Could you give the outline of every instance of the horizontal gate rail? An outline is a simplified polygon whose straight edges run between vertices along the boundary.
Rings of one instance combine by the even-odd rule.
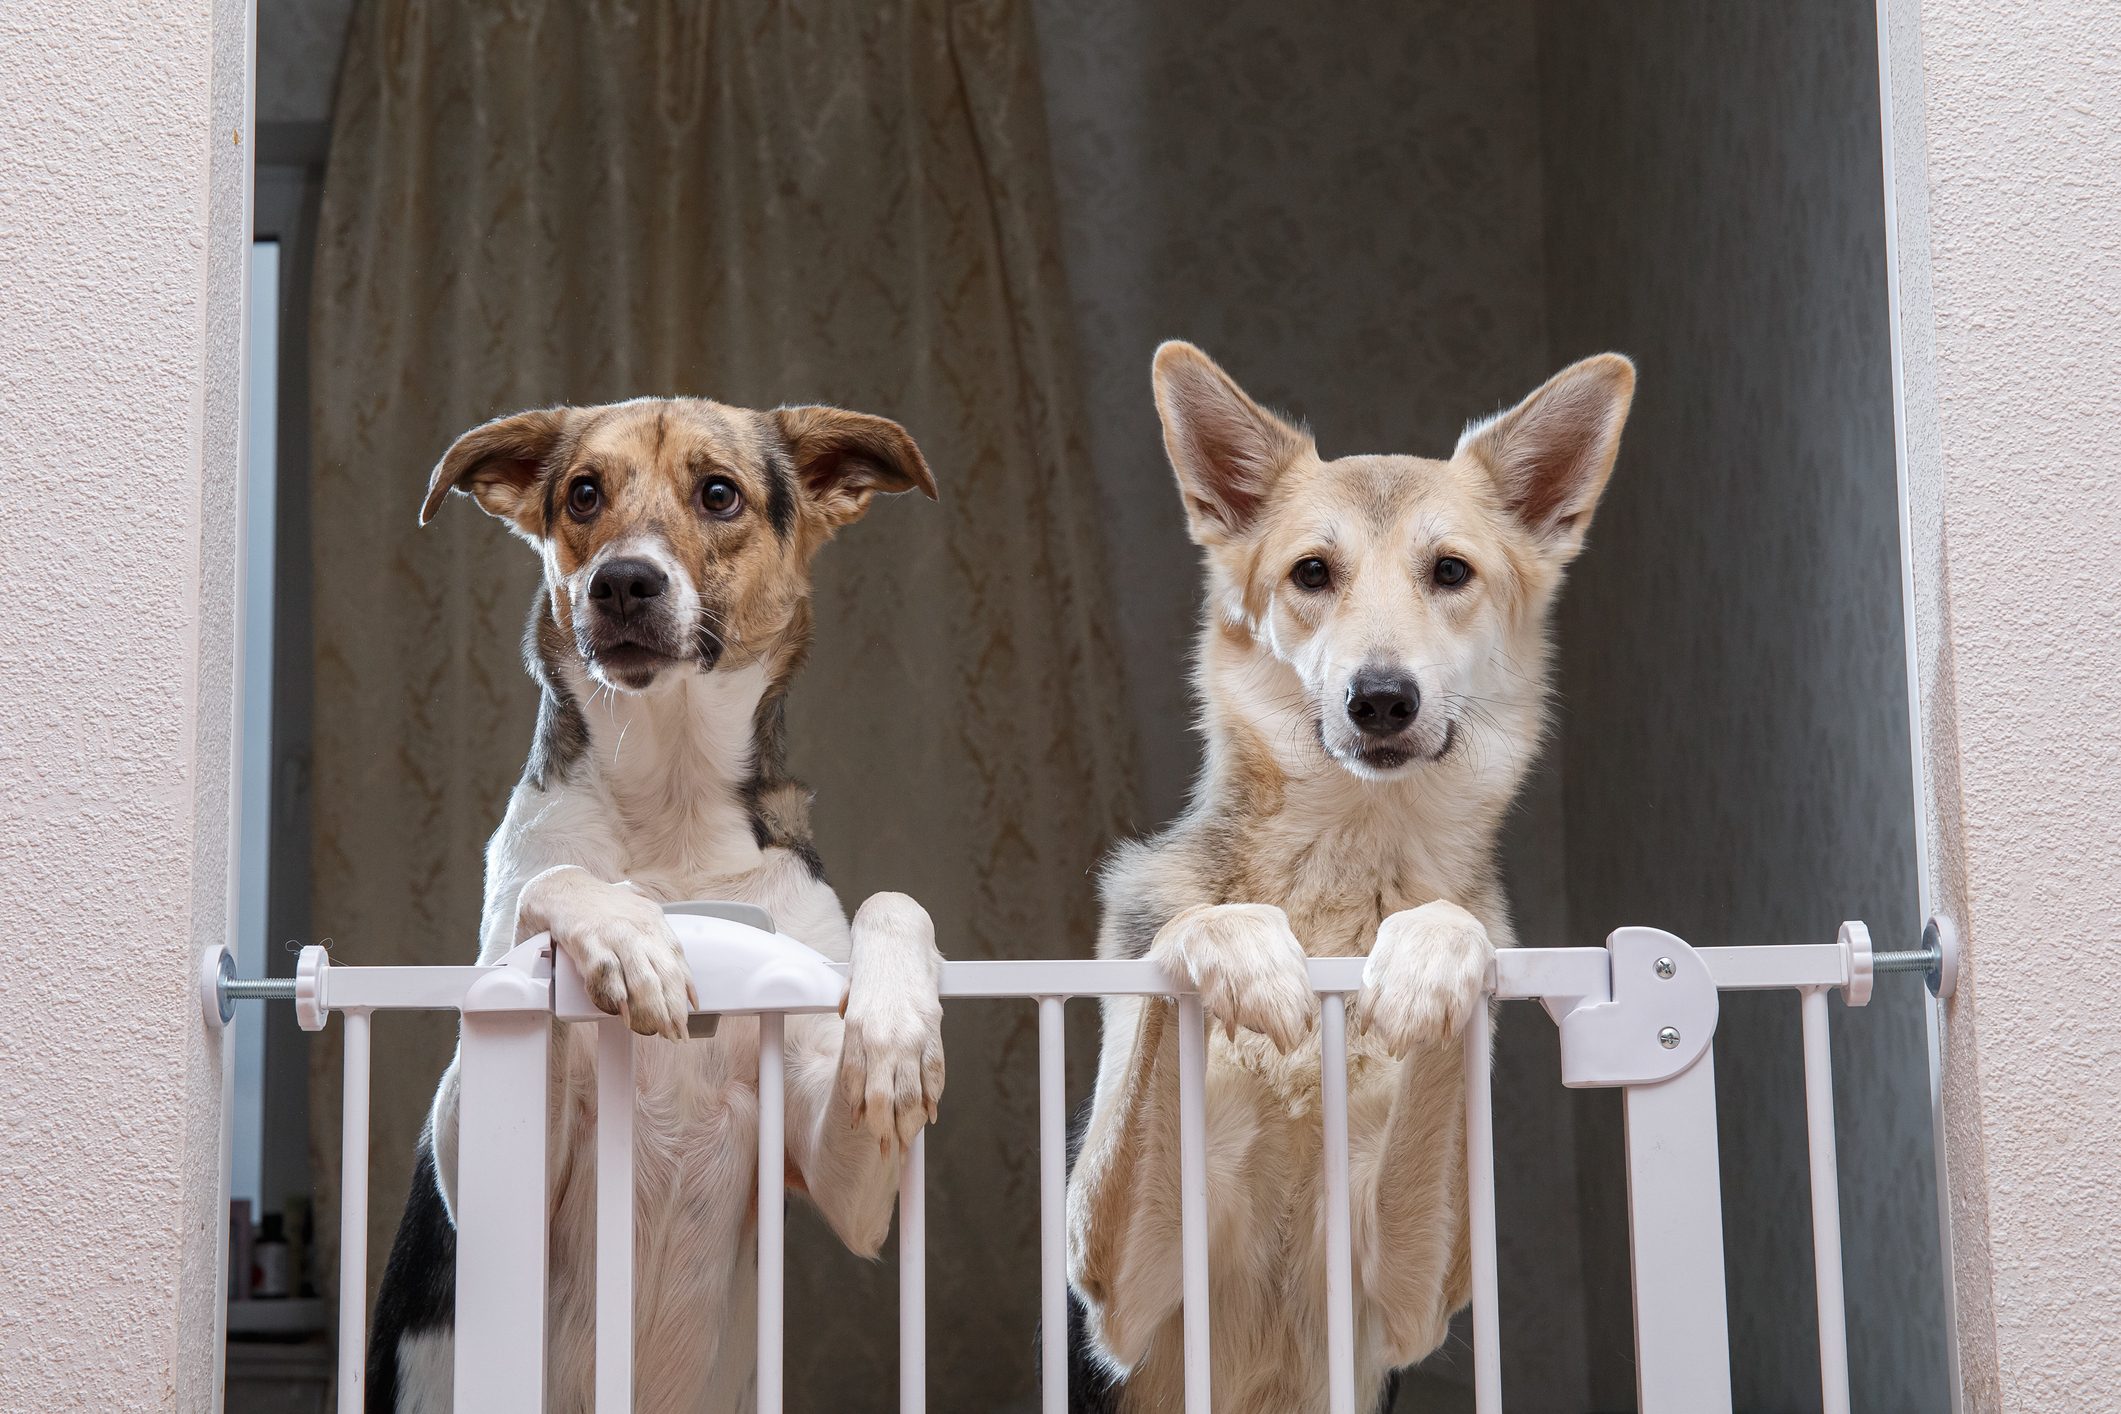
[[[456,1407],[465,1414],[536,1409],[543,1403],[547,1060],[552,1020],[597,1026],[595,1408],[603,1414],[632,1409],[634,1037],[623,1023],[590,1009],[569,964],[541,934],[490,967],[333,966],[321,947],[304,948],[295,979],[235,979],[224,951],[207,955],[201,985],[208,1022],[225,1025],[241,997],[294,1000],[302,1027],[321,1030],[332,1010],[345,1016],[339,1408],[362,1408],[370,1017],[380,1010],[457,1010],[462,1015]],[[1847,1414],[1848,1380],[1826,992],[1863,1005],[1875,971],[1927,971],[1932,990],[1948,996],[1957,969],[1948,930],[1931,928],[1922,951],[1873,955],[1864,925],[1849,923],[1834,943],[1695,948],[1655,929],[1618,929],[1603,948],[1509,949],[1497,955],[1487,988],[1495,1001],[1540,1001],[1562,1028],[1564,1084],[1624,1090],[1640,1403],[1644,1414],[1713,1414],[1730,1406],[1711,1046],[1720,991],[1790,990],[1801,998],[1823,1401],[1827,1414]],[[1166,997],[1176,1002],[1179,1052],[1184,1409],[1207,1414],[1211,1393],[1205,1032],[1199,997],[1147,960],[945,961],[938,989],[945,1000],[1028,1000],[1037,1004],[1039,1044],[1041,1408],[1051,1414],[1067,1409],[1064,1002],[1069,998]],[[808,959],[754,987],[723,951],[713,975],[691,954],[701,1013],[759,1016],[758,1414],[778,1414],[782,1404],[784,1015],[836,1006],[848,969]],[[1356,1338],[1349,1186],[1345,1001],[1361,989],[1364,957],[1309,958],[1306,975],[1320,1001],[1329,1411],[1357,1414]],[[1480,1414],[1501,1410],[1490,1013],[1479,1007],[1464,1037],[1475,1394]],[[925,1140],[917,1137],[903,1159],[899,1200],[900,1409],[925,1410]],[[796,946],[751,929],[745,947]],[[684,929],[742,928],[732,921],[691,918]]]

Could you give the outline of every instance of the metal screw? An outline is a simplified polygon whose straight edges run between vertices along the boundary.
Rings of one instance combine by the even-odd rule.
[[[1667,1050],[1676,1049],[1681,1039],[1679,1031],[1675,1028],[1667,1026],[1659,1031],[1658,1038],[1661,1046]]]
[[[1933,994],[1938,994],[1944,982],[1945,964],[1944,939],[1940,931],[1941,920],[1933,917],[1926,921],[1919,950],[1877,952],[1872,955],[1873,973],[1909,972],[1924,972],[1927,986]]]
[[[296,980],[292,978],[237,978],[229,975],[221,983],[221,994],[227,1001],[246,1000],[294,1000],[296,996]]]
[[[1942,948],[1933,919],[1924,929],[1921,950],[1874,952],[1872,962],[1874,972],[1897,972],[1908,971],[1931,972],[1942,966]]]
[[[1668,957],[1661,957],[1655,960],[1654,968],[1657,976],[1663,979],[1671,979],[1675,974],[1676,968],[1672,959]]]

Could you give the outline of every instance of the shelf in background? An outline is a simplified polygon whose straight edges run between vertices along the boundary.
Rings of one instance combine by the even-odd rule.
[[[267,1298],[232,1301],[228,1305],[227,1333],[233,1338],[254,1337],[286,1338],[326,1332],[330,1327],[331,1313],[326,1302],[319,1298]]]

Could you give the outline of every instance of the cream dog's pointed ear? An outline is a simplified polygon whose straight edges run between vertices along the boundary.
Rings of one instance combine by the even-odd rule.
[[[527,411],[489,421],[459,436],[434,468],[419,517],[421,526],[427,524],[452,490],[469,494],[490,514],[510,522],[519,533],[535,540],[544,534],[544,506],[538,491],[542,470],[565,429],[568,408],[558,407]]]
[[[1199,348],[1180,340],[1161,344],[1153,363],[1153,383],[1168,458],[1177,478],[1194,540],[1207,545],[1244,532],[1250,525],[1273,482],[1292,461],[1314,450],[1310,435],[1255,402]]]
[[[825,406],[808,405],[778,408],[772,415],[794,463],[801,491],[832,529],[863,516],[875,496],[918,490],[932,500],[938,497],[936,482],[915,442],[901,425],[887,418]]]
[[[1467,428],[1459,443],[1456,455],[1473,457],[1487,469],[1515,516],[1564,562],[1577,553],[1612,470],[1635,387],[1635,365],[1624,356],[1610,353],[1590,357],[1564,369],[1510,410]]]

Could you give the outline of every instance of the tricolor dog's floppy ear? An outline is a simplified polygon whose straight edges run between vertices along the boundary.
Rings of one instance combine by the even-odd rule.
[[[1471,455],[1486,468],[1511,510],[1551,554],[1565,563],[1579,551],[1594,511],[1612,471],[1636,382],[1634,363],[1617,353],[1589,357],[1559,372],[1512,409],[1469,427],[1458,444],[1458,455]]]
[[[1254,401],[1206,353],[1184,341],[1167,341],[1157,349],[1152,376],[1167,455],[1179,483],[1193,538],[1205,546],[1246,531],[1278,475],[1297,458],[1315,450],[1310,435]]]
[[[489,421],[459,436],[434,468],[419,518],[423,526],[430,521],[443,500],[452,490],[472,495],[486,512],[509,522],[520,533],[534,540],[544,533],[542,500],[538,492],[541,472],[565,429],[568,410],[560,406],[522,412]]]
[[[825,406],[808,405],[779,408],[772,414],[794,465],[801,490],[831,530],[860,518],[877,494],[895,494],[917,489],[932,500],[937,498],[936,483],[917,445],[903,427],[888,418]]]

